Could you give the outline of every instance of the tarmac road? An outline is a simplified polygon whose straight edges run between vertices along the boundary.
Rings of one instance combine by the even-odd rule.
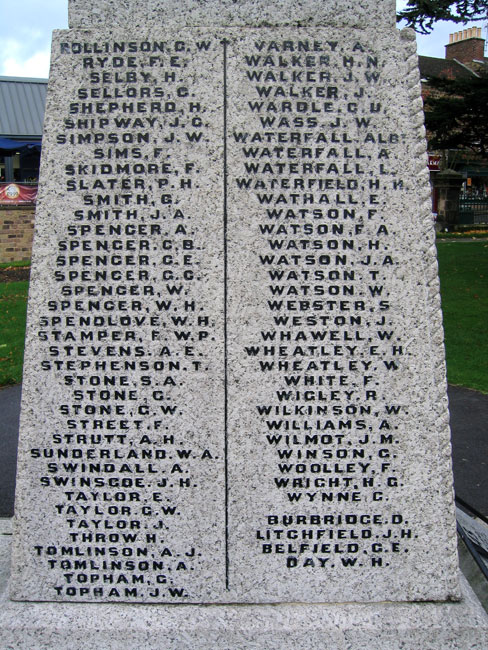
[[[13,517],[14,507],[15,479],[19,422],[21,391],[21,385],[17,385],[11,387],[0,389],[0,517]]]
[[[450,386],[448,391],[451,422],[451,430],[453,465],[454,480],[456,495],[465,501],[484,516],[488,517],[488,396],[473,390],[454,386]]]
[[[454,482],[456,494],[482,514],[488,517],[488,396],[472,390],[458,387],[450,386],[448,391],[450,407],[453,455]],[[0,517],[9,517],[13,515],[14,505],[15,477],[21,385],[0,389]]]

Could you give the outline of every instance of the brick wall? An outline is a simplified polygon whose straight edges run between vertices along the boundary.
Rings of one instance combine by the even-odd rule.
[[[485,42],[483,38],[467,38],[469,39],[459,41],[446,45],[445,52],[445,59],[455,59],[464,64],[471,63],[473,59],[483,60],[484,56],[484,48]]]
[[[0,263],[31,259],[31,253],[34,223],[35,206],[17,207],[10,207],[0,206]]]

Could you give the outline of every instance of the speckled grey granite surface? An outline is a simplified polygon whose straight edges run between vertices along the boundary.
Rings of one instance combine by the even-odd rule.
[[[195,613],[189,644],[205,625],[227,626],[222,638],[210,633],[218,648],[232,643],[232,620],[239,620],[238,644],[251,611],[249,644],[274,636],[266,648],[324,641],[323,631],[302,633],[302,621],[337,626],[337,647],[360,647],[375,635],[362,624],[381,625],[385,648],[398,633],[398,622],[429,612],[412,634],[412,647],[428,647],[425,626],[437,629],[433,647],[451,647],[464,622],[444,623],[466,605],[407,605],[403,602],[459,600],[442,328],[418,72],[413,34],[388,27],[262,27],[140,27],[126,26],[55,33],[47,109],[28,316],[11,595],[17,600],[177,603],[377,602],[378,606],[160,609],[168,629],[178,628],[182,611]],[[288,615],[294,620],[285,643],[277,630]],[[231,5],[248,12],[253,24],[261,3]],[[374,14],[391,6],[389,2],[358,5]],[[362,632],[340,632],[349,616]],[[276,23],[289,23],[287,12],[273,16]]]
[[[153,650],[212,649],[248,649],[279,650],[314,647],[320,650],[363,650],[367,647],[377,650],[467,650],[484,650],[488,643],[488,618],[465,579],[461,576],[462,602],[453,603],[302,604],[274,605],[164,606],[115,604],[19,603],[8,600],[8,588],[10,536],[0,534],[0,643],[3,650],[132,650],[137,647]]]
[[[69,28],[95,27],[102,25],[141,26],[156,25],[177,28],[187,26],[268,26],[289,24],[302,26],[327,24],[354,26],[373,25],[395,27],[395,0],[384,0],[377,2],[365,0],[271,0],[69,0]]]
[[[30,293],[17,492],[17,527],[12,594],[18,599],[226,602],[441,600],[458,597],[445,381],[438,292],[414,42],[396,31],[301,29],[299,42],[292,28],[204,30],[194,28],[171,33],[110,31],[57,32],[54,41]],[[108,566],[116,586],[101,584]]]

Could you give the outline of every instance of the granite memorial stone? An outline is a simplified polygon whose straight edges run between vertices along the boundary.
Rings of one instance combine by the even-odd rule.
[[[27,339],[18,494],[19,509],[13,596],[41,600],[118,600],[156,602],[245,602],[387,600],[446,600],[459,597],[449,464],[449,435],[440,331],[440,314],[414,43],[392,28],[378,35],[376,27],[234,27],[223,3],[223,27],[138,28],[88,26],[80,11],[82,31],[56,32],[44,139],[43,184],[40,191]],[[179,26],[191,5],[154,2],[151,11],[176,10]],[[101,8],[125,20],[124,11],[108,1]],[[200,3],[212,16],[221,3]]]
[[[440,304],[414,34],[394,29],[394,2],[184,1],[70,1],[70,30],[54,33],[29,305],[11,590],[13,600],[122,603],[219,604],[225,618],[226,604],[460,601]],[[464,635],[447,631],[443,648]]]

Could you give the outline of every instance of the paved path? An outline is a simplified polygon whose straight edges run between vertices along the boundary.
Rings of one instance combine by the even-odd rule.
[[[449,394],[453,451],[453,462],[455,489],[458,496],[484,515],[488,517],[488,396],[469,389],[449,386]],[[14,503],[15,473],[21,386],[14,386],[0,390],[0,517],[12,516]]]
[[[456,494],[479,512],[488,517],[488,396],[473,390],[458,387],[450,386],[449,391],[453,456],[453,469]]]
[[[17,448],[21,390],[21,385],[17,385],[12,387],[0,389],[0,517],[12,516],[14,508],[15,476],[17,455]]]

